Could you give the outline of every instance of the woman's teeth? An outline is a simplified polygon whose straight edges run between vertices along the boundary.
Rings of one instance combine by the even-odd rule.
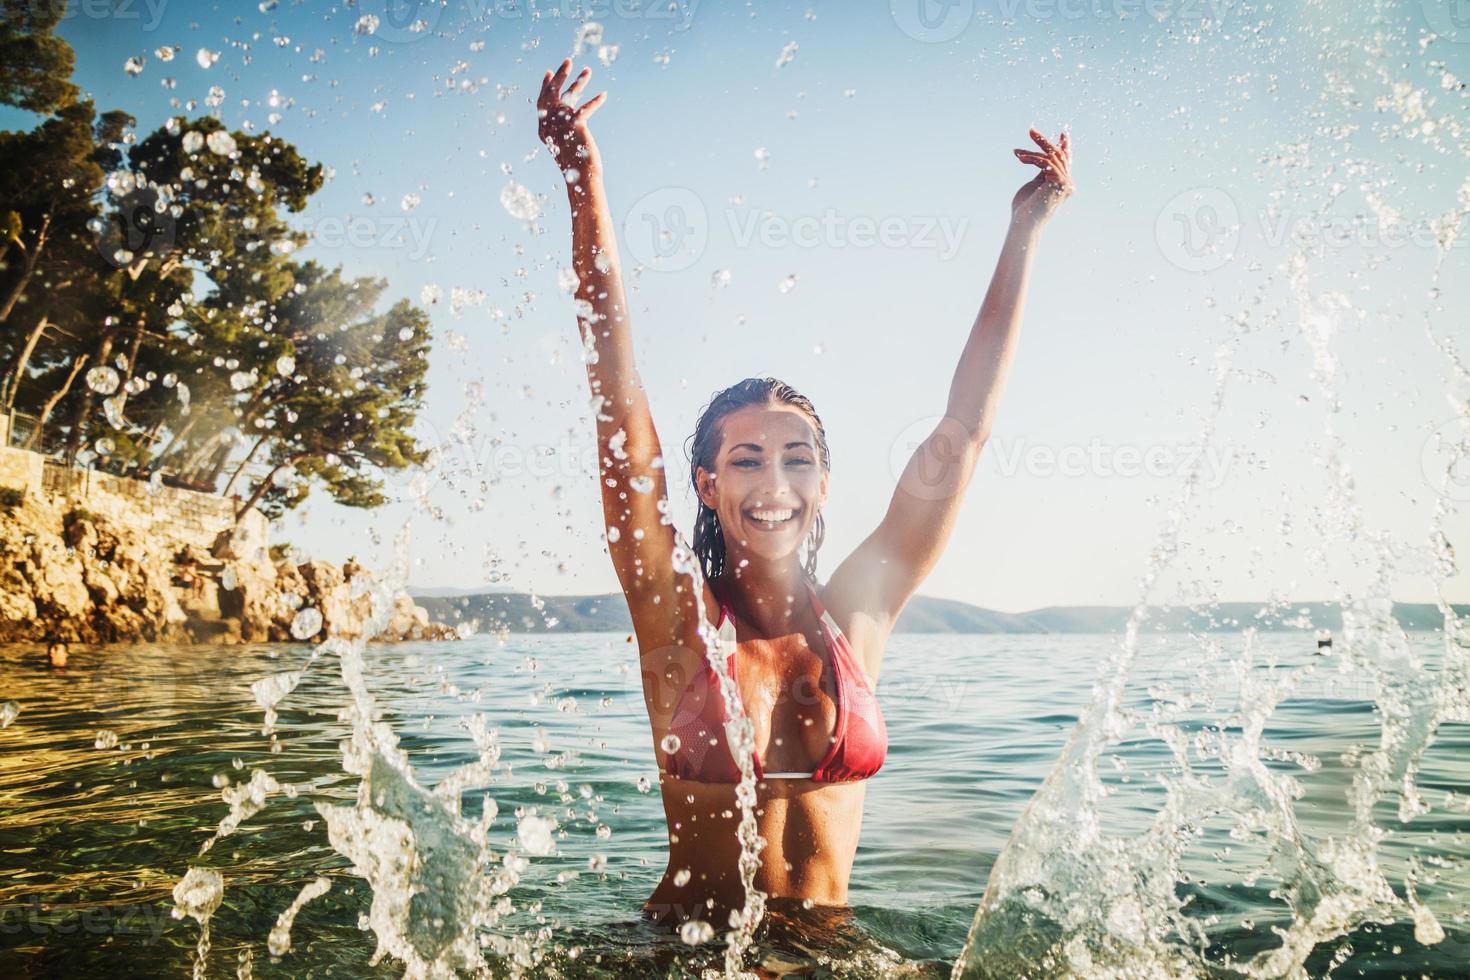
[[[763,509],[750,512],[752,519],[770,526],[775,526],[791,520],[795,514],[795,509]]]

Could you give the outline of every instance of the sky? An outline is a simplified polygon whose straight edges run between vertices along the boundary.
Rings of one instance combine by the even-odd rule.
[[[948,551],[920,592],[1008,611],[1077,604],[1131,604],[1175,515],[1181,531],[1152,601],[1328,599],[1386,585],[1398,601],[1433,601],[1431,522],[1463,550],[1470,539],[1470,474],[1458,469],[1443,496],[1435,488],[1449,458],[1433,438],[1463,435],[1467,382],[1435,339],[1465,342],[1470,235],[1441,254],[1428,221],[1465,207],[1470,29],[1448,4],[1261,4],[1205,0],[896,0],[889,3],[528,2],[187,4],[183,2],[71,3],[61,31],[77,50],[76,81],[104,107],[130,110],[141,138],[171,117],[217,113],[229,127],[271,131],[330,169],[327,185],[292,222],[316,235],[302,255],[388,280],[390,296],[430,302],[435,335],[421,439],[442,451],[430,472],[389,476],[395,503],[372,512],[339,507],[319,491],[272,532],[312,556],[385,562],[400,526],[411,520],[414,585],[564,594],[616,591],[595,484],[595,447],[574,316],[556,274],[569,263],[569,220],[559,175],[536,140],[533,102],[543,71],[574,53],[611,97],[593,121],[632,299],[635,346],[666,456],[676,526],[691,528],[685,446],[701,406],[719,389],[749,375],[777,375],[814,399],[830,438],[832,469],[823,575],[878,524],[907,454],[943,409],[953,370],[995,265],[1014,192],[1031,174],[1012,157],[1030,126],[1071,133],[1077,191],[1042,234],[1007,394]],[[527,223],[501,204],[512,182],[536,194],[541,215]],[[1447,579],[1445,598],[1470,603],[1470,575]],[[1230,352],[1216,411],[1222,351]]]

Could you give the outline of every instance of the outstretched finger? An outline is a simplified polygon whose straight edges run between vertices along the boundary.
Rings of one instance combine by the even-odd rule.
[[[1038,129],[1032,128],[1028,131],[1031,137],[1043,151],[1049,154],[1056,152],[1056,148]]]
[[[1031,164],[1045,168],[1052,166],[1052,160],[1047,156],[1043,154],[1018,148],[1013,150],[1017,157],[1021,162]]]
[[[1064,129],[1061,134],[1060,139],[1060,150],[1065,154],[1069,154],[1070,150],[1069,143],[1069,132]]]
[[[576,98],[585,87],[590,79],[592,72],[591,67],[584,67],[562,96],[562,101],[573,105]]]
[[[574,117],[577,122],[584,122],[606,101],[608,93],[604,92],[591,98],[585,103],[575,112]]]
[[[559,93],[571,63],[571,59],[566,59],[554,70],[549,70],[544,74],[541,90],[537,102],[539,108],[550,111],[559,100]]]

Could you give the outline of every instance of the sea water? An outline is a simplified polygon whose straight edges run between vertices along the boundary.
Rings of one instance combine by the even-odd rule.
[[[370,925],[374,893],[332,845],[319,805],[353,805],[361,781],[342,770],[342,743],[353,731],[340,712],[351,696],[335,665],[305,646],[192,648],[77,648],[67,671],[44,670],[38,648],[6,648],[0,662],[20,712],[0,737],[0,972],[8,976],[188,975],[194,970],[199,924],[173,915],[175,886],[191,866],[216,870],[224,888],[210,917],[209,976],[401,976],[404,964],[388,956],[369,966],[378,942]],[[538,973],[640,975],[723,966],[718,942],[698,950],[641,926],[637,910],[664,872],[667,851],[652,743],[637,684],[636,653],[623,634],[477,636],[461,643],[368,646],[364,654],[372,694],[426,787],[483,758],[466,718],[486,714],[498,731],[498,766],[486,788],[464,793],[462,819],[478,822],[494,800],[485,843],[489,853],[525,852],[518,815],[535,811],[555,824],[548,853],[529,856],[493,933],[498,939],[525,938]],[[859,929],[800,951],[758,934],[749,963],[848,965],[852,974],[947,975],[962,948],[993,863],[1091,700],[1098,669],[1118,646],[1114,635],[898,635],[890,642],[879,692],[892,740],[887,763],[868,786],[863,833],[849,892]],[[1295,773],[1304,828],[1323,833],[1351,822],[1352,760],[1379,737],[1373,689],[1317,653],[1311,632],[1215,634],[1225,663],[1254,648],[1252,667],[1215,677],[1216,713],[1285,671],[1309,671],[1263,726],[1267,766]],[[1447,725],[1421,761],[1418,785],[1435,810],[1409,824],[1387,819],[1386,861],[1419,860],[1425,873],[1417,898],[1435,913],[1445,937],[1430,946],[1416,940],[1413,919],[1361,926],[1308,962],[1317,976],[1338,956],[1337,976],[1457,975],[1470,950],[1470,730]],[[1185,859],[1199,951],[1244,958],[1274,944],[1282,907],[1265,881],[1241,880],[1261,856],[1232,836],[1229,820],[1201,820]],[[1174,762],[1166,743],[1139,734],[1104,756],[1109,833],[1145,832],[1168,797],[1158,779]],[[1150,712],[1164,689],[1181,684],[1180,654],[1198,649],[1201,637],[1144,631],[1123,705]],[[259,770],[281,787],[201,856],[200,849],[231,810],[221,795],[249,784]],[[280,703],[271,741],[249,685],[264,676],[305,668],[299,686]],[[271,955],[280,915],[321,878],[331,887],[296,910],[285,955]],[[1408,642],[1432,667],[1443,654],[1440,635],[1416,632]],[[486,940],[485,960],[496,976],[512,972],[514,956]]]

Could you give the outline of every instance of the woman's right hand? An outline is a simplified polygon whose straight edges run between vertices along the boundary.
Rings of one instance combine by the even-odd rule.
[[[563,93],[573,60],[568,57],[555,72],[546,71],[538,100],[539,134],[570,184],[586,176],[600,175],[601,159],[587,123],[591,116],[606,101],[607,93],[600,93],[577,108],[574,103],[591,78],[591,67],[584,67]]]

